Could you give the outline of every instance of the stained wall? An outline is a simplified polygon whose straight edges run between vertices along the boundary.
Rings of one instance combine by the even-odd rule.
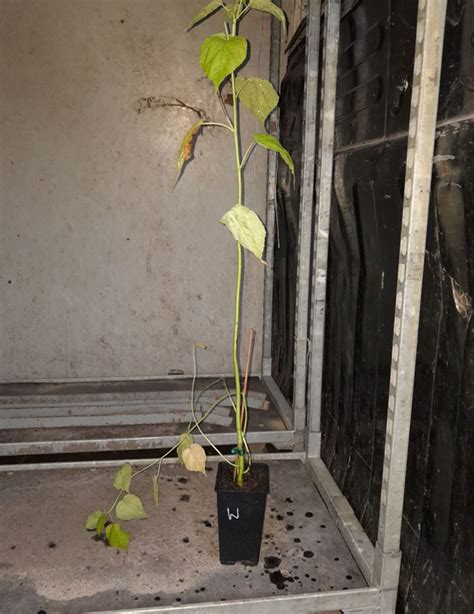
[[[193,161],[177,185],[175,163],[182,137],[199,115],[222,119],[220,106],[197,61],[201,39],[222,29],[222,19],[216,16],[188,34],[184,28],[203,3],[198,0],[2,0],[0,11],[0,257],[0,381],[147,377],[167,374],[172,368],[192,372],[191,347],[197,341],[208,343],[209,351],[201,353],[201,373],[231,373],[233,290],[236,250],[232,237],[218,221],[234,203],[236,185],[231,134],[218,129],[209,129],[196,145]],[[253,366],[258,369],[261,343],[263,268],[249,258],[245,273],[244,325],[258,330]],[[257,12],[245,19],[241,32],[252,40],[252,59],[244,74],[266,76],[268,69],[269,16]],[[266,154],[262,150],[249,163],[245,199],[264,219],[266,191]],[[255,130],[262,131],[256,121],[243,115],[245,142]]]

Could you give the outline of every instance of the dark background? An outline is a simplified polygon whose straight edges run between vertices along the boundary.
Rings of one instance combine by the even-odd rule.
[[[416,24],[417,4],[415,0],[358,0],[343,3],[336,113],[336,147],[330,236],[322,428],[322,456],[374,544],[377,534],[399,245]],[[474,338],[471,300],[474,284],[474,0],[449,0],[447,17],[431,197],[402,536],[402,565],[398,612],[428,614],[473,614],[474,528],[473,460]],[[291,399],[299,200],[299,181],[293,186],[284,167],[279,170],[278,213],[279,242],[275,251],[274,375],[287,397]],[[283,83],[281,109],[281,139],[294,157],[299,178],[303,132],[304,28],[290,45],[288,69]]]

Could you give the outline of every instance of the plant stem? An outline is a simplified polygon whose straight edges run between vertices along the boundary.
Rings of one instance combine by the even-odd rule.
[[[206,122],[201,125],[206,126],[212,126],[221,127],[233,132],[233,128],[229,123],[229,125],[217,122]]]
[[[237,440],[238,456],[236,460],[237,467],[236,474],[236,481],[238,486],[242,486],[243,481],[244,463],[244,458],[243,454],[244,446],[244,439],[243,435],[241,414],[242,410],[242,402],[241,387],[239,365],[238,348],[239,332],[240,310],[240,301],[242,274],[242,247],[240,243],[237,243],[238,255],[237,274],[234,321],[233,356],[233,361],[235,382],[236,400],[236,409],[235,413]]]
[[[242,160],[241,165],[241,169],[243,169],[256,145],[255,141],[249,145],[249,146]]]
[[[120,490],[120,491],[111,507],[110,507],[108,511],[105,512],[107,516],[110,516],[112,512],[117,504],[120,498],[121,498],[124,491],[122,490]]]
[[[235,300],[234,321],[233,352],[233,364],[235,384],[235,415],[238,453],[236,461],[236,471],[235,473],[237,486],[242,486],[243,482],[244,468],[244,439],[241,416],[242,408],[241,386],[239,364],[238,350],[240,315],[240,309],[242,278],[242,245],[237,241],[237,274]],[[239,125],[238,108],[236,92],[235,73],[231,73],[231,81],[233,101],[233,119],[236,166],[238,189],[238,196],[237,203],[242,206],[242,172],[239,139]],[[234,37],[237,33],[237,18],[233,20],[232,33]]]

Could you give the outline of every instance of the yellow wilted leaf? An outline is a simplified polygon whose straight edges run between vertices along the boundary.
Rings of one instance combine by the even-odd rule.
[[[206,454],[202,446],[194,443],[184,450],[182,455],[184,466],[190,471],[202,472],[206,475],[205,469],[206,459]]]
[[[177,448],[177,453],[180,463],[184,465],[183,455],[184,451],[190,447],[193,443],[193,436],[187,432],[180,435],[179,444]]]

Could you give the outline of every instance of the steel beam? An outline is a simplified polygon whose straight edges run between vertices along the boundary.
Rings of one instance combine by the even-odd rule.
[[[328,253],[333,174],[336,92],[341,5],[339,0],[328,0],[324,20],[325,25],[321,85],[321,105],[319,135],[319,152],[317,166],[317,175],[315,196],[316,200],[314,243],[313,279],[311,297],[310,360],[308,383],[308,417],[307,422],[309,442],[313,454],[319,455],[319,450],[315,450],[316,445],[320,445],[320,435],[324,344]]]
[[[211,614],[215,612],[225,614],[314,614],[329,610],[341,609],[350,612],[354,610],[358,612],[372,612],[374,607],[378,607],[379,597],[379,590],[372,588],[341,591],[335,591],[328,593],[318,593],[293,596],[273,596],[266,598],[220,602],[222,603],[211,602],[196,604],[176,605],[169,607],[163,607],[90,612],[89,614],[174,614],[183,612],[193,614]]]
[[[367,582],[371,582],[374,559],[374,548],[351,507],[342,493],[321,458],[308,458],[307,463],[308,474],[315,484],[329,511],[336,523],[344,539]]]
[[[373,581],[384,589],[397,589],[400,565],[400,540],[412,404],[426,239],[440,77],[447,0],[419,0],[408,147],[407,151],[405,185],[392,351],[391,373],[378,536],[375,554]],[[385,607],[388,614],[395,611],[394,597]]]
[[[0,472],[48,471],[52,470],[119,467],[126,463],[128,463],[136,467],[146,466],[158,461],[159,458],[141,459],[101,460],[75,461],[49,462],[27,463],[4,465],[0,465]],[[299,460],[304,463],[305,457],[303,452],[277,452],[275,453],[266,453],[252,454],[252,460],[255,462],[268,462],[278,460]],[[176,464],[180,461],[176,458],[168,457],[162,460],[162,465],[171,465]],[[207,456],[207,462],[219,461],[220,457],[216,455],[212,456]],[[232,455],[223,455],[230,460],[236,457]]]
[[[268,395],[273,403],[279,414],[279,415],[287,429],[291,430],[291,426],[293,422],[293,410],[273,378],[270,376],[264,376],[262,380],[266,387]]]
[[[278,156],[276,152],[270,151],[268,155],[267,172],[267,179],[266,248],[265,256],[267,265],[264,274],[263,323],[262,361],[261,376],[271,376],[272,368],[272,326],[273,304],[273,272],[277,199],[277,184]],[[277,91],[279,91],[280,69],[281,23],[276,19],[271,19],[270,65],[270,81]],[[270,133],[279,138],[279,106],[270,115],[269,123]],[[273,3],[280,7],[281,1],[277,0]]]
[[[302,165],[298,244],[295,343],[294,376],[294,394],[293,398],[294,420],[294,430],[303,430],[306,422],[306,394],[309,341],[309,306],[311,263],[311,246],[313,222],[314,182],[315,169],[319,75],[320,26],[321,16],[321,0],[309,0],[306,39],[306,69],[304,111],[304,135]]]
[[[169,448],[176,444],[177,435],[167,435],[152,437],[138,437],[75,439],[6,442],[0,443],[0,456],[13,456],[43,454],[69,454],[87,452],[105,452],[129,450],[144,450]],[[252,431],[247,434],[247,440],[249,444],[261,444],[272,443],[281,448],[292,449],[295,443],[295,431]],[[215,445],[235,445],[235,432],[212,434],[212,439]],[[199,435],[195,435],[195,442],[206,445],[205,440]]]

